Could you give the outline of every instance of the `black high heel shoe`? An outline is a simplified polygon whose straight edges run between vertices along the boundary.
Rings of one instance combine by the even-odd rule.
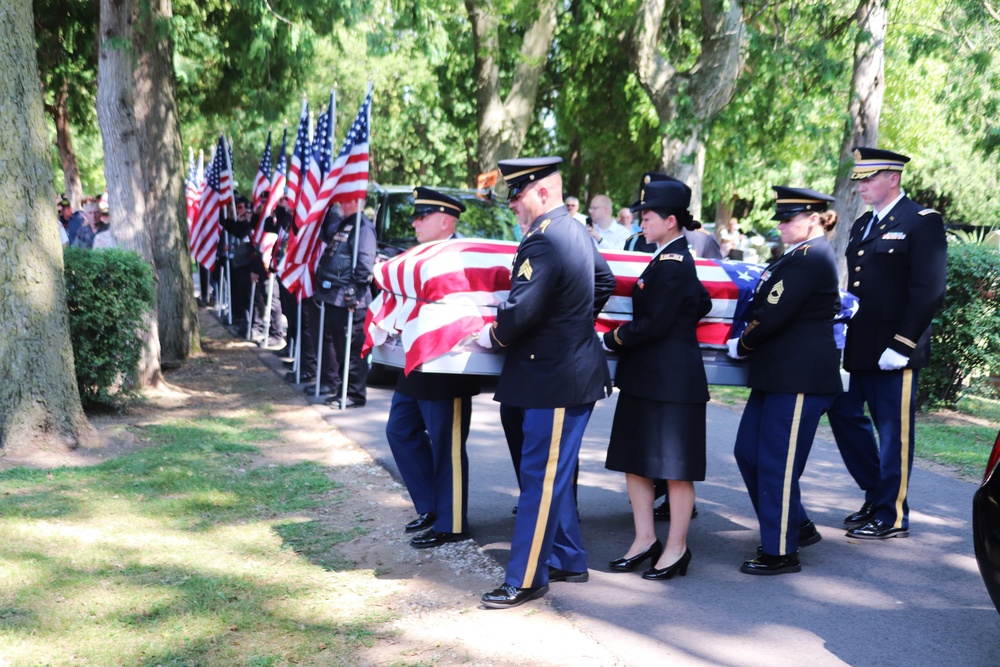
[[[633,571],[643,562],[647,559],[651,559],[654,564],[662,554],[663,544],[657,539],[651,546],[641,553],[630,558],[620,558],[609,562],[609,567],[612,571],[621,572],[629,572]]]
[[[686,576],[687,570],[692,557],[691,549],[687,549],[681,558],[671,565],[661,569],[651,568],[642,574],[642,578],[650,580],[668,580],[678,573],[682,576]]]

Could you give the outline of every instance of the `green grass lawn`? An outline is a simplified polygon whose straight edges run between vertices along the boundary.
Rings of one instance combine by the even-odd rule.
[[[342,665],[355,663],[353,647],[373,641],[375,629],[386,620],[367,611],[372,573],[357,571],[336,556],[333,546],[356,535],[360,529],[336,532],[302,514],[318,504],[335,505],[343,492],[314,464],[251,466],[253,445],[273,436],[261,414],[245,419],[202,419],[134,430],[138,438],[151,440],[143,449],[89,468],[64,468],[47,471],[18,468],[0,475],[0,665],[35,665]]]

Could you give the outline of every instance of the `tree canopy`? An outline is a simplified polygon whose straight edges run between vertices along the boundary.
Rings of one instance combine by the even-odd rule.
[[[278,133],[284,121],[294,124],[303,94],[316,106],[335,85],[338,90],[338,142],[362,98],[367,80],[374,81],[372,145],[373,181],[471,186],[479,170],[482,136],[477,120],[476,49],[470,7],[491,11],[497,22],[497,38],[490,47],[501,101],[508,98],[524,63],[523,39],[538,15],[538,3],[521,0],[424,0],[208,1],[175,0],[170,25],[176,44],[177,97],[185,147],[207,149],[222,130],[233,139],[238,182],[249,188],[269,128]],[[741,65],[730,102],[699,122],[705,169],[700,178],[703,219],[735,213],[747,226],[768,229],[772,184],[804,185],[832,192],[848,108],[857,0],[743,0],[738,6],[745,30]],[[1000,146],[997,44],[1000,17],[990,3],[979,0],[917,0],[889,4],[884,93],[879,144],[913,156],[903,186],[917,199],[942,211],[949,222],[992,225],[988,212],[996,200]],[[556,4],[556,27],[537,86],[537,94],[520,150],[521,154],[556,154],[565,158],[567,193],[585,197],[607,192],[618,207],[632,202],[639,175],[662,164],[664,137],[681,136],[699,107],[695,85],[678,87],[672,118],[663,118],[629,55],[630,38],[642,1],[575,0]],[[70,121],[79,140],[83,188],[95,187],[93,162],[100,158],[90,138],[97,135],[93,104],[93,47],[93,2],[52,3],[36,0],[38,52],[51,47],[56,34],[71,36],[64,51],[40,60],[47,92],[57,76],[65,76],[83,93],[71,99]],[[698,75],[708,16],[735,7],[734,0],[660,0],[663,7],[656,54],[678,71]]]

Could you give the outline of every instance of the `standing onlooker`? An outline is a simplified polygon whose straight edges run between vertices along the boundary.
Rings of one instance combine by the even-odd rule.
[[[67,234],[69,244],[73,244],[77,234],[84,222],[84,215],[79,211],[73,211],[72,205],[69,199],[63,196],[58,203],[59,208],[58,215],[60,224],[65,230]]]
[[[251,269],[254,251],[250,238],[253,228],[253,222],[251,218],[250,202],[244,195],[237,195],[235,199],[235,220],[228,217],[228,208],[223,208],[220,222],[221,228],[227,232],[230,267],[232,310],[232,322],[231,333],[238,337],[245,337],[251,313],[250,293],[252,288]]]
[[[811,190],[775,186],[778,227],[787,251],[761,275],[751,306],[751,320],[740,336],[729,341],[730,357],[750,359],[749,383],[751,392],[742,416],[735,445],[735,456],[759,521],[761,542],[755,558],[744,562],[740,571],[750,574],[770,575],[801,571],[798,548],[819,542],[821,536],[801,505],[799,480],[808,458],[819,419],[841,389],[839,370],[840,357],[834,338],[833,322],[840,309],[836,259],[824,233],[836,226],[837,212],[826,210],[834,198]]]
[[[79,247],[89,249],[93,247],[93,243],[97,227],[99,223],[98,216],[98,205],[92,198],[84,204],[83,209],[84,223],[79,230],[73,245]]]
[[[578,198],[573,196],[570,196],[565,198],[565,206],[570,215],[575,219],[582,224],[587,224],[587,216],[586,216],[580,212],[580,204]]]
[[[327,245],[321,262],[334,267],[334,278],[331,285],[325,287],[318,277],[314,303],[323,303],[326,310],[323,337],[324,354],[320,370],[321,378],[328,381],[331,395],[325,403],[341,408],[341,382],[347,382],[347,408],[360,408],[366,404],[367,396],[366,384],[369,367],[360,354],[364,341],[364,319],[372,298],[370,287],[377,247],[374,225],[364,214],[358,215],[361,201],[351,200],[329,209],[322,224],[321,238]],[[318,318],[311,317],[309,326],[313,329],[308,339],[319,340]],[[346,349],[349,320],[352,334],[350,351]],[[358,249],[356,263],[352,259],[356,236]]]
[[[542,157],[499,161],[498,165],[509,187],[509,204],[524,234],[512,267],[511,288],[506,300],[499,304],[495,321],[477,336],[479,345],[506,353],[495,396],[506,416],[505,428],[513,424],[517,412],[521,427],[510,446],[520,452],[520,490],[509,561],[503,585],[481,597],[484,606],[508,609],[545,594],[551,581],[585,582],[590,577],[571,485],[583,434],[596,400],[605,397],[611,385],[606,359],[594,330],[595,318],[614,290],[614,276],[583,226],[575,222],[562,202],[562,179],[558,169],[561,158]]]
[[[588,209],[593,225],[588,227],[589,232],[596,242],[599,248],[606,250],[620,250],[624,245],[630,234],[625,228],[618,224],[612,216],[613,208],[611,199],[605,195],[597,195],[592,198]]]
[[[655,246],[652,259],[632,289],[633,320],[604,335],[604,346],[619,353],[615,382],[620,391],[607,455],[606,468],[625,473],[635,530],[634,540],[624,556],[608,564],[613,571],[632,571],[648,558],[653,566],[642,574],[645,579],[666,580],[678,573],[685,575],[692,556],[685,542],[695,501],[694,482],[706,479],[706,404],[709,399],[706,375],[696,332],[697,322],[711,310],[711,299],[699,279],[682,230],[694,222],[689,212],[691,190],[678,180],[647,181],[635,210],[641,213],[645,239]],[[654,521],[654,479],[667,479],[669,502],[674,511],[665,547],[656,537]]]
[[[469,538],[468,515],[468,462],[466,446],[471,421],[472,397],[480,392],[480,379],[473,375],[430,373],[414,370],[407,374],[400,373],[391,404],[386,430],[386,436],[395,461],[419,516],[405,527],[406,532],[426,531],[410,540],[414,548],[428,548]],[[419,244],[456,238],[455,226],[466,207],[457,198],[419,186],[414,192],[414,211],[411,221]]]
[[[848,290],[859,298],[859,309],[848,326],[843,367],[851,373],[849,390],[831,408],[828,418],[848,470],[865,494],[865,502],[859,511],[844,518],[848,536],[863,539],[882,539],[908,536],[908,485],[912,463],[918,370],[929,363],[931,321],[943,302],[946,283],[947,244],[941,215],[908,199],[900,186],[901,174],[908,157],[889,151],[863,147],[855,149],[855,164],[850,178],[857,180],[860,197],[874,209],[860,217],[853,225],[847,246]],[[863,414],[865,403],[872,418]]]
[[[92,249],[111,248],[117,247],[117,241],[110,227],[110,213],[107,203],[102,200],[99,205],[98,222],[96,227],[92,245]]]
[[[720,252],[724,258],[739,260],[743,260],[742,251],[747,247],[747,240],[739,228],[737,218],[731,217],[726,227],[719,230],[719,238]]]
[[[631,211],[628,207],[623,207],[618,211],[616,219],[619,225],[620,225],[628,231],[629,235],[640,232],[641,228],[637,224],[634,224],[634,217]]]

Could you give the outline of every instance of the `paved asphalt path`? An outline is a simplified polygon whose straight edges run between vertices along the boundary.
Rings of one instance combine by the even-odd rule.
[[[692,523],[688,543],[694,557],[687,575],[664,582],[645,581],[636,573],[611,573],[606,563],[624,553],[633,535],[624,475],[605,470],[604,459],[618,393],[596,405],[582,448],[578,501],[591,575],[587,584],[553,583],[546,598],[581,630],[604,645],[625,665],[977,665],[994,667],[1000,663],[1000,616],[991,604],[976,566],[971,538],[971,499],[977,485],[915,467],[911,485],[911,533],[908,539],[867,542],[846,539],[841,519],[861,506],[862,496],[846,471],[828,431],[819,433],[802,480],[803,501],[824,539],[802,550],[802,573],[761,578],[740,573],[739,564],[753,555],[759,541],[756,520],[732,453],[740,412],[712,402],[708,406],[708,479],[696,484],[698,516]],[[470,522],[476,542],[505,567],[508,557],[517,487],[490,386],[474,401],[472,430],[468,445],[470,464]],[[398,479],[384,433],[392,390],[371,387],[366,408],[339,412],[318,405],[329,422],[363,446]],[[282,372],[272,354],[260,354],[276,372]],[[659,523],[659,534],[665,538],[668,523]]]

